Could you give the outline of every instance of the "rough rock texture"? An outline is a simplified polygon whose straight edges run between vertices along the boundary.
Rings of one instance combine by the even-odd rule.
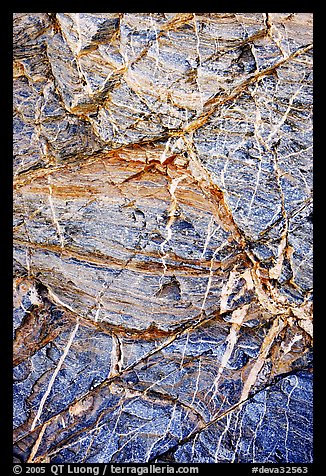
[[[312,15],[304,13],[213,13],[209,14],[177,13],[18,13],[14,15],[14,421],[15,461],[51,462],[312,462]]]

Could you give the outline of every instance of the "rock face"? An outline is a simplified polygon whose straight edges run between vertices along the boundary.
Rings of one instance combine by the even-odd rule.
[[[14,456],[16,461],[45,462],[312,462],[312,14],[76,13],[25,13],[14,15],[14,424]]]

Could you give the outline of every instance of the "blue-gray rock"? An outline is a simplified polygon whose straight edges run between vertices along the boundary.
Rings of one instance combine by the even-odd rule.
[[[100,462],[308,463],[312,461],[312,18],[311,14],[216,13],[22,13],[14,15],[14,371],[14,461],[39,463]]]

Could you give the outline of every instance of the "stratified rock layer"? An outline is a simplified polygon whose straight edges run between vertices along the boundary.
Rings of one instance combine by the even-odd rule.
[[[14,14],[14,441],[15,461],[47,462],[312,462],[312,14],[82,13]]]

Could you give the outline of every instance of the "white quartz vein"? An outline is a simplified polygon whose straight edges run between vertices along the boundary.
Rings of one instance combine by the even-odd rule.
[[[160,244],[161,257],[163,268],[163,274],[160,278],[161,282],[167,271],[166,259],[168,255],[164,250],[164,248],[169,241],[171,240],[172,236],[172,226],[175,220],[175,213],[177,209],[177,199],[175,195],[175,192],[179,183],[187,177],[186,173],[185,175],[172,179],[169,189],[169,192],[171,196],[171,204],[168,211],[168,219],[167,224],[165,229],[166,233],[166,237],[164,241]]]
[[[31,426],[31,431],[33,431],[42,413],[44,405],[50,393],[55,380],[62,366],[71,346],[76,334],[79,327],[79,322],[78,318],[76,324],[69,338],[66,346],[62,354],[54,371],[50,380],[47,388],[42,398],[36,415]]]
[[[287,445],[289,432],[289,423],[288,412],[291,396],[294,391],[298,386],[299,383],[296,375],[292,376],[294,377],[295,383],[288,395],[286,407],[285,408],[286,426],[285,442],[284,442],[286,454],[286,461],[289,461],[289,457],[288,454],[289,450]]]
[[[64,237],[62,232],[61,227],[57,218],[53,202],[52,196],[53,192],[51,179],[49,175],[48,178],[48,183],[49,195],[48,197],[54,225],[55,225],[62,249],[64,248]]]

